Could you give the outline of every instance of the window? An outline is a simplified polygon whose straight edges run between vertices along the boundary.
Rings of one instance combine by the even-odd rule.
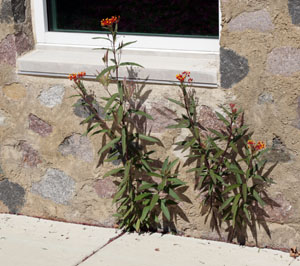
[[[125,42],[138,41],[127,48],[123,56],[128,60],[142,64],[145,68],[140,74],[142,78],[150,76],[150,80],[160,83],[167,83],[173,81],[176,73],[186,70],[197,73],[197,77],[193,79],[200,84],[215,87],[217,82],[219,43],[218,36],[218,14],[214,14],[214,21],[208,22],[213,17],[206,11],[194,9],[186,11],[185,17],[190,16],[190,12],[199,12],[193,14],[195,22],[187,24],[188,19],[180,26],[178,19],[179,9],[172,8],[168,11],[171,15],[164,17],[164,27],[159,28],[159,19],[154,24],[154,19],[146,15],[149,11],[145,10],[144,13],[140,11],[141,7],[137,6],[135,11],[127,16],[121,12],[121,21],[125,26],[119,30],[124,33],[119,34],[119,38]],[[38,74],[58,76],[64,76],[71,72],[76,72],[84,70],[91,75],[97,71],[101,62],[101,57],[98,50],[97,54],[91,48],[104,47],[108,45],[105,40],[93,39],[96,35],[106,33],[97,31],[97,26],[101,31],[100,21],[104,14],[96,12],[107,12],[106,18],[117,7],[108,5],[103,3],[125,3],[130,10],[129,3],[139,4],[146,1],[127,0],[101,1],[103,9],[98,8],[95,0],[77,1],[79,0],[67,1],[73,3],[68,7],[62,4],[62,0],[32,0],[32,15],[36,41],[36,50],[18,59],[18,69],[20,74]],[[178,0],[160,1],[148,0],[150,8],[152,2],[161,3],[160,9],[166,8],[165,3],[174,2],[178,5],[188,3],[201,6],[203,2],[209,3],[208,7],[216,9],[216,2],[213,6],[211,3],[219,0]],[[138,24],[134,24],[137,19],[130,19],[134,14],[143,18],[145,22]],[[203,20],[199,19],[201,12],[207,15]],[[83,14],[75,13],[76,9],[82,10]],[[176,20],[167,22],[168,17]],[[209,27],[199,27],[200,23]],[[172,27],[165,27],[173,22]],[[147,22],[147,26],[140,25]]]

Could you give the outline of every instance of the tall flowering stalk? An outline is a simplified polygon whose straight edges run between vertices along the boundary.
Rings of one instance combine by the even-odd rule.
[[[110,33],[105,37],[96,37],[109,41],[110,48],[101,48],[105,53],[103,59],[105,67],[97,76],[97,80],[103,85],[108,95],[102,98],[106,101],[104,109],[104,116],[100,116],[97,109],[97,102],[93,93],[89,93],[85,88],[82,80],[86,73],[71,74],[69,78],[73,81],[82,101],[82,105],[88,108],[91,115],[82,122],[89,125],[86,133],[101,134],[102,138],[102,146],[97,153],[104,162],[121,161],[122,165],[111,170],[104,174],[103,178],[114,175],[118,184],[118,189],[113,201],[117,206],[117,216],[120,229],[137,231],[155,229],[160,223],[159,218],[162,214],[164,219],[171,220],[173,216],[169,209],[181,200],[177,193],[178,188],[181,188],[184,184],[174,171],[178,160],[172,161],[165,159],[161,168],[154,167],[154,160],[150,158],[153,151],[148,151],[147,146],[160,141],[144,132],[140,132],[135,122],[140,116],[146,119],[153,119],[150,115],[140,109],[141,105],[135,97],[136,93],[132,87],[127,85],[127,81],[121,81],[119,75],[119,68],[126,66],[142,67],[141,65],[131,62],[121,62],[122,49],[134,42],[122,43],[117,41],[118,24],[121,18],[115,16],[101,20],[102,27]],[[117,82],[117,92],[112,94],[108,86],[112,80]],[[111,53],[112,58],[108,58]]]
[[[177,124],[169,126],[169,128],[188,128],[191,134],[183,141],[176,143],[179,149],[185,150],[189,149],[191,153],[187,156],[190,163],[195,162],[197,167],[187,170],[187,172],[195,172],[196,189],[200,191],[203,207],[203,212],[207,214],[207,218],[211,217],[211,228],[218,230],[224,220],[228,224],[230,233],[229,238],[231,239],[239,234],[246,235],[246,230],[247,224],[250,228],[258,220],[257,213],[258,204],[262,208],[265,204],[262,198],[265,192],[266,185],[273,182],[262,173],[265,162],[261,157],[265,151],[265,144],[260,141],[257,143],[249,139],[248,127],[244,123],[244,115],[242,109],[238,110],[235,104],[231,103],[227,109],[225,106],[220,106],[223,114],[216,112],[216,116],[220,122],[218,128],[207,128],[199,123],[200,119],[197,109],[198,105],[194,90],[188,87],[192,81],[189,72],[184,72],[176,76],[181,92],[181,100],[169,99],[184,109],[184,113],[180,119],[176,120]]]

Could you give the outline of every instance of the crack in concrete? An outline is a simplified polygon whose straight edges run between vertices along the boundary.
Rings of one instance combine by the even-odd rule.
[[[88,255],[79,262],[73,266],[78,266],[80,265],[94,255],[102,249],[114,241],[121,237],[126,233],[124,232],[123,232],[118,235],[108,240],[107,243],[106,243],[97,249],[92,252],[92,253]]]

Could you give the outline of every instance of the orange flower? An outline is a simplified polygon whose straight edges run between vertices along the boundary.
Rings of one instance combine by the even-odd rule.
[[[182,84],[185,80],[187,76],[188,78],[189,76],[188,82],[192,82],[193,80],[194,79],[190,78],[190,72],[185,71],[180,74],[177,74],[176,77]]]
[[[231,103],[229,104],[231,109],[232,113],[236,113],[237,111],[237,109],[233,107],[235,107],[235,104]]]
[[[101,22],[101,26],[110,26],[115,23],[118,23],[120,19],[120,16],[116,17],[117,16],[113,16],[110,18],[102,19]]]
[[[74,80],[75,82],[79,79],[85,76],[86,74],[86,72],[80,72],[76,74],[74,73],[69,75],[69,80],[72,80],[70,81]]]
[[[264,149],[265,147],[265,143],[261,141],[258,141],[257,145],[253,140],[248,140],[247,145],[248,143],[248,148],[251,149],[252,152],[258,151]]]

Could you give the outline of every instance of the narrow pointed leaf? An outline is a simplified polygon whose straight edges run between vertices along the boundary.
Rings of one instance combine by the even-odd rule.
[[[165,201],[163,200],[161,200],[161,208],[164,215],[167,219],[169,222],[170,220],[170,214],[168,209],[165,205]]]
[[[124,167],[120,167],[120,168],[113,169],[104,174],[103,177],[104,178],[108,176],[109,176],[119,173],[119,172],[124,170]]]

